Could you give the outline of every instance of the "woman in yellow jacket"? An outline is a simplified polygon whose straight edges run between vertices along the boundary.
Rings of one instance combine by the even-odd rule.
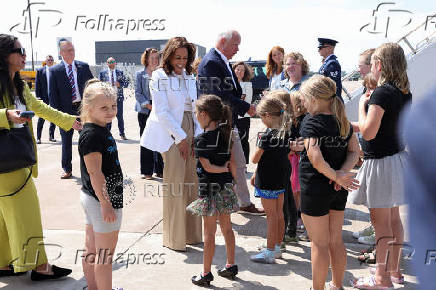
[[[14,171],[0,174],[0,276],[12,276],[32,270],[31,280],[42,280],[59,278],[70,274],[71,270],[58,267],[48,264],[43,242],[43,236],[39,203],[35,186],[31,177],[25,182],[30,173],[30,168],[23,168]],[[65,130],[73,129],[80,129],[81,125],[76,121],[76,117],[58,111],[38,100],[32,95],[27,85],[20,77],[19,71],[24,68],[26,56],[25,51],[16,37],[0,33],[0,130],[23,126],[27,121],[32,135],[36,155],[36,147],[31,120],[19,117],[19,111],[32,110],[40,117],[54,123]],[[37,163],[32,168],[32,177],[37,177]],[[6,196],[20,188],[24,183],[25,185],[20,191],[11,196]]]

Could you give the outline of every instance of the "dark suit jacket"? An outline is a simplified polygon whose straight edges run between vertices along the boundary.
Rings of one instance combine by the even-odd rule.
[[[71,114],[72,112],[72,90],[65,68],[64,61],[50,68],[49,84],[50,84],[49,96],[50,104],[53,108],[57,109],[63,112]],[[78,89],[81,97],[82,97],[86,81],[93,78],[92,74],[87,63],[82,62],[74,60],[74,62],[77,69],[77,77]]]
[[[233,124],[237,119],[237,115],[244,116],[249,109],[251,105],[241,99],[242,91],[237,78],[232,68],[233,79],[237,82],[235,87],[232,80],[232,76],[229,71],[227,66],[215,48],[212,48],[203,58],[198,68],[198,86],[200,94],[213,94],[219,96],[223,102],[227,104],[231,107],[233,114]]]
[[[44,103],[49,104],[49,100],[47,84],[47,77],[46,68],[45,66],[43,67],[37,70],[37,71],[35,83],[35,93],[37,98],[42,100]]]
[[[129,84],[129,80],[126,78],[121,70],[115,69],[116,77],[116,82],[117,80],[120,84],[120,87],[117,88],[118,98],[120,99],[124,99],[123,88],[127,88]],[[104,82],[108,82],[110,81],[109,74],[109,70],[107,69],[100,71],[99,75],[99,79]]]

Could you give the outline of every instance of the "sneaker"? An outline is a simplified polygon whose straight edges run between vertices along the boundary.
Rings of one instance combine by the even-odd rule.
[[[255,255],[252,255],[250,258],[251,261],[258,263],[271,264],[275,263],[274,253],[275,252],[267,249],[263,249],[261,252]]]
[[[280,245],[275,245],[274,252],[274,258],[276,259],[280,259],[282,258],[282,254],[281,245],[279,246]]]
[[[304,231],[302,234],[298,235],[299,240],[302,241],[310,241],[310,239],[308,235],[307,231]]]
[[[353,232],[353,237],[357,239],[361,237],[366,236],[374,235],[374,229],[372,225],[369,226],[362,230],[357,232]]]
[[[286,234],[285,233],[284,240],[283,238],[284,243],[289,244],[297,244],[299,240],[300,239],[296,236],[292,237]]]
[[[368,236],[363,236],[358,238],[358,242],[362,244],[371,245],[375,245],[376,239],[375,234]]]
[[[265,250],[263,249],[267,249],[267,244],[265,243],[267,242],[263,243],[260,245],[259,245],[257,249],[260,251]],[[286,245],[283,241],[280,246],[280,251],[283,252],[281,253],[286,252]]]
[[[240,211],[246,213],[254,215],[265,215],[265,211],[263,209],[259,209],[255,207],[256,206],[252,203],[249,205],[244,207],[240,207]]]

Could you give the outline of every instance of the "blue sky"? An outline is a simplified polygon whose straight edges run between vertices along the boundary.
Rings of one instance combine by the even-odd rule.
[[[148,1],[111,1],[93,1],[77,0],[73,2],[69,1],[41,0],[46,4],[34,6],[33,21],[35,27],[39,15],[39,27],[38,36],[34,41],[34,47],[39,59],[47,54],[57,55],[56,37],[71,36],[76,47],[76,58],[94,64],[95,60],[94,41],[110,40],[165,39],[179,35],[185,36],[188,40],[204,46],[208,49],[213,47],[218,33],[229,28],[237,29],[242,34],[242,42],[235,60],[258,59],[265,59],[272,46],[281,45],[287,52],[300,51],[309,62],[311,70],[318,70],[320,63],[320,57],[317,52],[317,37],[329,37],[339,41],[336,52],[344,70],[349,71],[355,67],[358,54],[367,48],[375,47],[386,41],[395,41],[424,21],[427,15],[436,14],[436,4],[432,1],[392,1],[396,5],[385,5],[378,14],[377,32],[382,32],[388,16],[390,20],[387,39],[383,33],[377,34],[370,33],[368,28],[373,26],[374,17],[371,12],[383,1],[328,0],[286,1],[238,0],[204,0],[178,1],[174,0]],[[165,19],[165,29],[161,31],[132,31],[126,35],[125,31],[98,31],[84,29],[82,24],[75,30],[76,16],[83,15],[82,19],[96,19],[101,14],[108,14],[110,18],[135,19],[149,18],[154,19]],[[24,26],[24,17],[20,16],[27,3],[27,0],[16,0],[10,2],[3,14],[0,29],[4,33],[12,33],[8,31],[14,24],[19,24],[13,33],[19,37],[23,45],[30,51],[30,43],[28,35],[19,33],[18,28]],[[434,22],[426,31],[418,31],[417,41],[425,33],[436,30]],[[412,13],[400,12],[388,12],[388,9],[408,10]],[[39,10],[60,10],[62,14]],[[366,29],[360,31],[361,26],[371,23]],[[59,25],[52,27],[61,17],[63,19]],[[403,26],[409,19],[413,20],[408,26]]]

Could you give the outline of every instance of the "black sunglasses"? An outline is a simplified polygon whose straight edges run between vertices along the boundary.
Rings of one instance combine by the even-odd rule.
[[[25,56],[26,54],[25,49],[21,47],[22,48],[15,48],[10,52],[13,53],[18,53],[22,56]]]

